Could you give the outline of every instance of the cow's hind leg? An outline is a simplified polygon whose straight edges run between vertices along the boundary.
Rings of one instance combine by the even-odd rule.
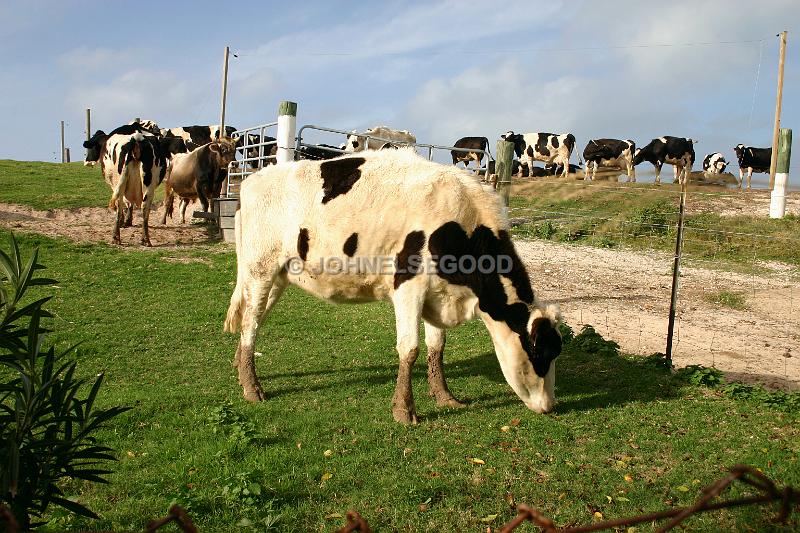
[[[242,387],[245,399],[252,402],[260,401],[266,398],[256,373],[254,357],[254,349],[258,330],[266,314],[268,304],[272,295],[272,289],[277,284],[286,284],[285,280],[273,280],[271,276],[267,278],[250,278],[244,290],[245,300],[241,324],[241,335],[234,362],[238,369],[238,378]],[[281,287],[274,295],[274,300],[270,308],[276,303],[283,289]]]
[[[280,298],[288,284],[285,272],[278,276],[270,289],[266,304],[263,311],[259,324],[263,321]],[[238,368],[241,361],[240,350],[238,348],[231,366]]]
[[[133,224],[132,220],[133,212],[134,207],[132,203],[125,201],[126,206],[125,209],[125,215],[123,227],[131,227]]]
[[[429,395],[435,399],[438,406],[459,407],[464,407],[464,404],[458,401],[450,391],[447,385],[443,369],[443,356],[446,340],[446,334],[444,329],[438,328],[425,321],[425,341],[427,348],[428,382],[429,386]]]
[[[125,215],[125,208],[124,204],[123,199],[120,198],[116,200],[117,202],[115,216],[115,224],[114,222],[112,241],[115,244],[121,245],[121,241],[120,228],[123,224]]]
[[[396,324],[397,340],[396,348],[399,356],[399,364],[396,387],[392,402],[392,412],[394,419],[398,422],[406,424],[414,424],[418,422],[411,384],[413,367],[419,352],[419,326],[424,295],[423,291],[417,290],[415,280],[405,282],[395,293],[392,298],[394,307]]]

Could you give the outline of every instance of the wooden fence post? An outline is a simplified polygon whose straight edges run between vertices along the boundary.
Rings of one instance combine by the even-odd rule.
[[[787,38],[787,31],[784,31],[777,35],[780,39],[780,45],[778,71],[778,76],[775,117],[774,123],[772,147],[772,154],[770,166],[770,175],[769,188],[772,189],[774,185],[777,161],[777,155],[779,131],[781,120],[782,96],[783,91],[784,69]]]
[[[774,186],[771,193],[770,212],[770,218],[781,218],[785,215],[786,199],[785,198],[789,172],[791,152],[792,136],[792,129],[780,129],[776,158],[777,157],[775,168],[775,179]]]
[[[277,135],[277,152],[276,159],[277,163],[289,162],[294,160],[296,127],[297,103],[289,101],[282,101],[279,105],[278,114]]]
[[[514,143],[503,140],[498,140],[496,147],[496,159],[495,168],[497,179],[497,191],[503,201],[504,213],[507,217],[512,180],[512,170],[514,151]]]
[[[688,177],[682,182],[679,203],[679,215],[677,227],[676,242],[675,253],[673,263],[671,297],[668,320],[668,326],[666,350],[666,361],[670,368],[673,366],[673,346],[675,319],[680,281],[680,267],[682,251],[684,220],[685,222],[685,214],[686,196],[688,188]]]
[[[60,123],[60,147],[61,163],[66,163],[65,140],[64,123],[63,119]]]

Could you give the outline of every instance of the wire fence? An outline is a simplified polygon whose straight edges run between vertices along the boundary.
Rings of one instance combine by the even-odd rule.
[[[631,517],[600,521],[589,525],[560,528],[540,511],[523,503],[516,504],[517,516],[497,529],[487,528],[487,532],[509,533],[518,530],[527,522],[533,523],[545,533],[582,533],[613,529],[645,523],[655,523],[662,520],[671,519],[666,524],[658,529],[659,533],[671,530],[695,514],[716,510],[768,504],[779,504],[778,514],[772,519],[774,523],[786,524],[791,514],[800,504],[800,493],[790,486],[780,488],[770,479],[757,469],[744,465],[734,465],[727,475],[702,490],[702,494],[692,506],[642,514]],[[166,517],[148,523],[143,533],[153,533],[173,523],[184,533],[198,533],[198,529],[183,508],[174,504]],[[354,510],[346,512],[346,524],[334,533],[372,533],[372,529],[367,520]],[[736,480],[754,490],[756,494],[723,501],[715,501]],[[0,526],[5,525],[6,533],[21,533],[20,528],[15,518],[7,508],[0,504]]]
[[[515,195],[508,212],[524,259],[533,265],[534,284],[544,299],[558,303],[568,324],[578,329],[589,324],[628,353],[646,355],[666,351],[666,344],[679,213],[680,187],[665,185],[657,187],[635,183],[594,182],[528,179],[515,181]],[[722,369],[734,380],[760,383],[780,389],[800,389],[800,362],[797,355],[800,342],[800,236],[792,222],[768,220],[769,196],[765,191],[747,193],[729,189],[689,187],[686,201],[687,217],[683,230],[672,355],[676,366],[695,364]],[[796,214],[800,209],[800,198],[795,194],[788,207]]]

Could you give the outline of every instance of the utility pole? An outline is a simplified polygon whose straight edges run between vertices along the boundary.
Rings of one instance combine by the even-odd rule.
[[[226,106],[227,84],[228,70],[229,50],[229,46],[226,46],[224,50],[223,72],[222,81],[221,106],[221,111],[219,125],[220,137],[225,137],[225,116]]]
[[[787,40],[787,31],[784,31],[777,35],[780,37],[780,47],[778,69],[778,78],[775,117],[772,144],[772,154],[770,168],[770,176],[769,187],[772,191],[775,182],[776,168],[778,153],[778,142],[780,126],[783,88],[785,56]]]
[[[66,162],[65,141],[64,123],[63,119],[60,123],[60,146],[61,162],[64,163]]]

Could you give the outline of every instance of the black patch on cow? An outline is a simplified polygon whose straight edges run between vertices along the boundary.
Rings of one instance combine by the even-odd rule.
[[[117,163],[118,151],[118,145],[119,144],[115,143],[112,148],[111,152],[112,156],[111,154],[112,163],[115,164]]]
[[[88,162],[95,162],[99,161],[103,147],[108,137],[102,130],[97,130],[91,138],[83,143],[83,147],[87,149],[87,153],[85,159]]]
[[[349,257],[353,257],[357,251],[358,243],[358,233],[352,233],[346,240],[343,246],[343,252]]]
[[[309,236],[308,229],[304,228],[301,228],[298,235],[297,244],[297,249],[299,257],[306,262],[309,249]]]
[[[562,340],[561,336],[549,318],[543,317],[535,318],[531,327],[531,341],[533,345],[533,351],[534,355],[532,362],[535,371],[539,376],[544,377],[547,373],[550,367],[550,363],[560,354],[562,346]]]
[[[396,257],[396,267],[397,271],[394,275],[394,288],[397,289],[402,283],[411,279],[422,270],[421,255],[422,248],[425,242],[425,235],[423,231],[412,231],[406,235],[403,247]]]
[[[550,153],[548,146],[548,139],[551,137],[555,138],[552,134],[546,133],[539,133],[535,147],[536,152],[541,155],[545,157],[549,157]]]
[[[323,162],[320,166],[320,175],[323,182],[323,189],[324,195],[321,203],[325,204],[340,195],[347,193],[359,179],[361,175],[360,167],[366,160],[361,157],[348,157],[350,158],[335,159]]]
[[[575,139],[574,135],[570,133],[566,137],[564,141],[564,145],[565,145],[567,149],[570,156],[574,148],[576,140]]]
[[[518,334],[522,346],[532,363],[537,374],[542,378],[546,374],[552,360],[558,354],[553,350],[537,350],[527,328],[527,322],[530,316],[529,305],[533,303],[534,297],[529,278],[522,262],[516,252],[507,231],[499,231],[497,237],[487,226],[479,225],[470,236],[457,222],[451,221],[441,226],[431,234],[428,244],[438,275],[450,283],[469,287],[478,296],[479,308],[494,320],[505,322],[511,330]],[[501,275],[510,281],[515,290],[520,301],[509,304],[500,274],[496,272],[481,273],[477,268],[470,273],[451,268],[451,264],[438,264],[445,258],[454,260],[456,264],[464,257],[472,257],[473,262],[482,256],[498,257],[507,256],[511,259],[511,271]]]
[[[560,144],[557,136],[553,136],[552,141],[553,148],[557,149],[558,148]]]

